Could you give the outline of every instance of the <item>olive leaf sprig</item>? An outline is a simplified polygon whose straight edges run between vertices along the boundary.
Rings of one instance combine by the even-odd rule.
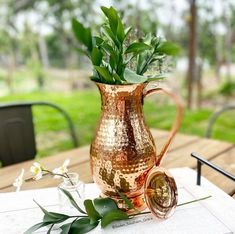
[[[80,213],[79,215],[71,216],[64,214],[52,212],[49,212],[35,201],[44,214],[43,221],[33,226],[27,230],[24,234],[30,234],[39,229],[46,226],[50,226],[47,233],[50,233],[52,229],[55,224],[59,224],[67,220],[72,220],[71,222],[64,224],[60,226],[61,234],[78,233],[86,233],[95,228],[100,222],[102,228],[106,227],[110,223],[117,220],[123,220],[131,218],[127,213],[119,209],[115,201],[110,198],[97,198],[93,200],[88,199],[84,200],[85,211],[81,208],[78,205],[71,194],[66,190],[59,188],[65,195],[69,200],[74,207]]]
[[[173,43],[162,39],[162,38],[149,34],[143,38],[131,40],[133,41],[127,45],[127,39],[129,34],[132,29],[131,27],[125,28],[117,11],[112,7],[108,8],[103,6],[101,8],[106,18],[106,20],[101,27],[99,36],[92,35],[91,28],[86,28],[75,18],[72,19],[72,28],[75,36],[81,46],[77,50],[88,56],[92,63],[93,67],[93,75],[91,79],[97,82],[109,84],[130,84],[147,82],[164,78],[164,74],[160,71],[154,76],[148,76],[144,75],[151,65],[156,64],[158,68],[167,56],[175,56],[179,51],[179,47]],[[131,66],[134,61],[135,67]]]
[[[39,229],[46,226],[49,226],[47,233],[50,234],[55,224],[59,224],[63,222],[69,220],[73,220],[69,222],[60,226],[61,234],[80,233],[86,233],[97,227],[100,222],[101,228],[105,228],[108,225],[114,221],[131,219],[132,218],[139,215],[149,214],[152,212],[140,212],[134,208],[134,206],[128,198],[123,194],[119,192],[118,193],[124,201],[129,209],[137,211],[130,215],[118,208],[117,204],[113,199],[109,198],[97,198],[93,200],[88,199],[84,200],[85,211],[80,208],[70,193],[66,190],[59,188],[65,195],[69,200],[70,202],[79,213],[79,215],[74,215],[72,216],[64,214],[52,212],[49,212],[35,201],[44,214],[43,221],[33,226],[27,230],[24,234],[30,234]],[[209,197],[205,197],[191,201],[179,204],[178,206],[180,206],[207,199],[212,196],[207,196]]]

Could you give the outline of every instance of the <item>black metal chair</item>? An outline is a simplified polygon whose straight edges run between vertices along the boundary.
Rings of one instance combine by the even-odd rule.
[[[235,181],[235,176],[227,172],[226,171],[205,159],[201,156],[198,154],[194,152],[190,154],[192,155],[190,156],[194,157],[197,161],[197,178],[196,183],[197,185],[201,185],[201,168],[203,164],[215,170],[219,173],[232,180],[233,181]]]
[[[227,105],[223,107],[214,113],[212,115],[209,120],[208,126],[206,132],[205,131],[205,136],[206,138],[210,138],[211,137],[213,125],[214,125],[218,117],[223,113],[230,110],[235,110],[235,104],[229,104],[231,105]]]
[[[232,180],[233,181],[235,181],[235,176],[227,172],[221,168],[205,159],[197,153],[194,152],[190,154],[193,157],[197,160],[197,185],[200,185],[201,183],[201,169],[203,164],[215,170],[219,173]],[[230,110],[235,110],[235,106],[234,104],[230,104],[223,107],[211,115],[209,122],[205,135],[206,138],[210,138],[211,137],[213,125],[214,125],[218,117],[223,113]]]
[[[48,106],[55,109],[64,117],[67,122],[71,137],[74,147],[78,147],[78,142],[73,123],[69,115],[60,107],[52,103],[46,102],[27,102],[23,103],[9,103],[0,105],[0,159],[2,166],[5,166],[13,164],[32,159],[36,156],[37,152],[33,119],[32,108],[34,106]]]

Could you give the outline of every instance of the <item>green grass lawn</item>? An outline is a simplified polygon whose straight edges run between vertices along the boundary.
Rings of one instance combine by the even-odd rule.
[[[9,102],[30,101],[34,101],[38,100],[43,101],[49,101],[57,104],[64,108],[70,115],[76,127],[76,131],[81,145],[89,144],[92,140],[100,112],[100,100],[98,91],[95,89],[65,93],[55,93],[39,92],[10,95],[0,98],[0,103]],[[49,155],[72,147],[72,144],[66,130],[67,128],[66,123],[62,117],[55,111],[47,107],[34,107],[34,120],[36,127],[37,141],[39,152],[39,156]],[[154,98],[146,101],[144,108],[146,119],[149,127],[169,130],[175,115],[175,107],[164,100],[160,102]],[[200,109],[202,110],[185,111],[183,121],[180,132],[193,135],[204,136],[205,130],[207,126],[208,120],[213,111],[205,109]],[[235,131],[234,110],[221,116],[216,123],[213,134],[213,138],[228,141],[235,143]]]

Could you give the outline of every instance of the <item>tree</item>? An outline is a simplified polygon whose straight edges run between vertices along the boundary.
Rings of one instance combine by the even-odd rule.
[[[227,30],[225,37],[224,45],[225,51],[225,62],[227,70],[226,75],[228,82],[231,82],[231,59],[232,41],[232,27],[230,19],[230,10],[232,6],[233,5],[229,3],[231,2],[227,2],[223,1],[222,5],[223,9],[223,13],[222,18],[224,24]]]
[[[13,76],[16,65],[17,55],[18,44],[17,41],[17,29],[15,28],[14,21],[14,16],[13,11],[9,8],[8,3],[9,2],[2,2],[4,3],[0,3],[0,6],[4,8],[5,9],[4,14],[0,14],[0,23],[1,21],[0,28],[0,50],[2,54],[2,58],[5,65],[7,69],[7,74],[5,79],[6,83],[7,86],[10,92],[13,92]]]
[[[212,66],[214,66],[218,63],[216,63],[217,55],[216,57],[217,51],[216,50],[217,36],[218,36],[215,31],[215,25],[216,19],[213,14],[213,11],[211,7],[211,2],[205,2],[207,3],[202,2],[198,7],[199,10],[198,15],[199,15],[197,25],[197,48],[198,54],[197,52],[196,73],[196,77],[195,77],[197,92],[197,96],[196,103],[198,108],[200,108],[202,103],[203,81],[202,83],[203,75],[203,67],[206,61],[207,62]],[[206,16],[210,15],[209,16],[211,17],[204,17]]]
[[[190,15],[188,23],[189,36],[188,51],[188,62],[187,81],[186,79],[187,87],[187,106],[190,110],[192,108],[193,88],[193,81],[195,80],[196,66],[196,46],[197,36],[196,32],[197,16],[197,9],[196,0],[189,0],[190,14]]]

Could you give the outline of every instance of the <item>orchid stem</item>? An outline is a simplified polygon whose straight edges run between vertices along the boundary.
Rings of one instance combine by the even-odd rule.
[[[72,186],[73,185],[74,186],[75,185],[67,173],[65,173],[65,177],[68,178]],[[81,197],[81,196],[78,190],[76,188],[76,192],[78,195],[80,199]]]
[[[66,178],[68,177],[62,174],[54,173],[48,170],[44,169],[42,169],[42,171],[47,173],[51,175],[52,175],[56,176],[54,175],[59,176]]]

